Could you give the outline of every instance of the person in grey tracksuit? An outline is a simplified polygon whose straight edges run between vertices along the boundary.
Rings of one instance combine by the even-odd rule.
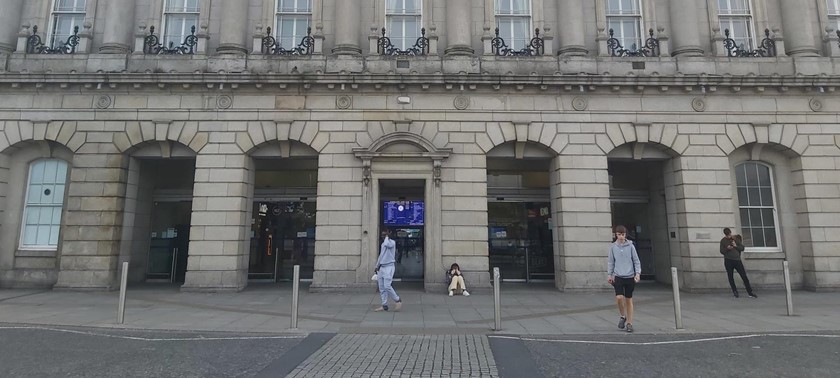
[[[620,315],[620,319],[618,325],[619,329],[626,329],[627,332],[633,332],[633,312],[634,310],[632,298],[635,285],[640,279],[641,267],[637,252],[632,242],[626,239],[626,228],[620,225],[615,228],[616,241],[610,245],[608,261],[608,283],[612,285],[615,289],[616,301]]]
[[[381,246],[380,252],[376,267],[378,286],[380,292],[381,302],[381,307],[376,308],[374,311],[388,311],[388,296],[395,302],[395,310],[399,311],[401,307],[402,303],[400,298],[392,286],[393,277],[395,268],[395,252],[396,248],[395,241],[390,238],[390,230],[386,229],[382,231],[381,236],[383,240]]]

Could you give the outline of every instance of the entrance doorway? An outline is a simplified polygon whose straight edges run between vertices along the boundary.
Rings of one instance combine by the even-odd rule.
[[[294,265],[300,265],[300,278],[309,280],[313,278],[314,266],[316,205],[315,201],[255,201],[253,205],[252,234],[250,246],[249,273],[249,280],[264,280],[273,282],[293,279],[293,273]]]
[[[380,232],[385,229],[389,229],[396,245],[395,256],[396,261],[394,278],[405,281],[420,281],[424,280],[425,258],[425,203],[424,198],[425,180],[412,179],[406,180],[392,179],[394,180],[380,180]]]
[[[489,259],[491,267],[499,267],[504,280],[513,281],[524,281],[553,280],[555,275],[554,266],[553,240],[551,230],[551,208],[549,202],[496,202],[490,201],[488,205],[489,235]]]
[[[192,201],[155,201],[151,214],[151,228],[146,276],[146,280],[158,280],[176,283],[184,283],[187,269],[190,223],[192,208]]]

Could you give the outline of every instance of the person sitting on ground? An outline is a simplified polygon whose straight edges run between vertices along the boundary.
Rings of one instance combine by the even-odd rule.
[[[461,273],[459,265],[457,263],[453,263],[447,273],[450,283],[448,288],[449,292],[449,296],[453,296],[455,291],[460,287],[462,291],[462,295],[466,296],[470,295],[466,289],[464,279]]]

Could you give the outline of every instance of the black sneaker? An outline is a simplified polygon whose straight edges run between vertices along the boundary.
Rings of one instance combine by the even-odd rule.
[[[619,323],[618,324],[618,328],[620,329],[624,329],[625,327],[626,321],[626,317],[620,317]]]
[[[626,330],[628,333],[632,333],[634,331],[633,328],[632,324],[628,323],[627,325],[626,323]]]
[[[757,298],[757,294],[756,296],[755,294],[751,292],[747,294],[749,295],[748,296],[751,298]]]
[[[733,291],[733,295],[735,298],[739,298],[739,293],[737,291]]]

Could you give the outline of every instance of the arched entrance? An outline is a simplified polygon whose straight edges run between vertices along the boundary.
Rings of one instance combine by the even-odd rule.
[[[551,282],[555,281],[555,266],[558,258],[555,252],[554,228],[556,223],[553,217],[551,195],[552,188],[550,170],[555,154],[549,149],[536,143],[510,142],[495,147],[487,153],[488,240],[490,267],[500,267],[501,279],[508,281],[538,282],[542,281]]]

